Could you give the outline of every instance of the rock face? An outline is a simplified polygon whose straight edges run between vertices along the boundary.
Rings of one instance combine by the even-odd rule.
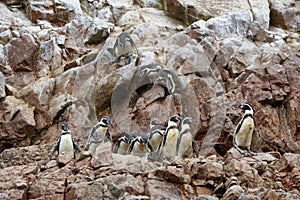
[[[18,0],[7,0],[0,3],[0,150],[1,199],[165,199],[300,199],[299,188],[300,119],[300,70],[299,1],[287,0],[274,1],[268,0],[221,1],[143,0],[117,1],[113,0],[103,1],[84,0],[80,1],[48,1],[31,0],[25,3]],[[143,158],[110,154],[110,145],[100,148],[96,157],[75,160],[70,158],[64,167],[58,168],[54,160],[49,161],[47,157],[50,148],[60,135],[60,124],[64,121],[69,121],[71,134],[77,143],[83,148],[91,128],[102,115],[111,116],[114,125],[111,131],[114,141],[124,132],[129,132],[136,136],[148,132],[150,119],[156,117],[165,123],[174,112],[184,117],[189,115],[197,122],[190,125],[195,139],[200,148],[199,157],[183,161],[176,161],[166,166],[161,163],[152,163]],[[239,155],[232,147],[233,131],[243,114],[233,106],[244,101],[250,103],[254,109],[255,130],[251,148],[257,155],[249,157]],[[161,84],[153,85],[153,77],[141,76],[139,69],[148,65],[158,65],[171,72],[175,85],[175,93],[171,92]],[[138,53],[128,60],[118,61],[112,50],[117,37],[122,31],[126,31],[135,43]]]

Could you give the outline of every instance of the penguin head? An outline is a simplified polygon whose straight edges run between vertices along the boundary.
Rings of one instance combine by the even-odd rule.
[[[190,117],[185,117],[182,121],[182,125],[189,124],[193,123],[192,122],[192,118]]]
[[[251,105],[247,103],[243,103],[239,105],[239,108],[244,110],[246,112],[244,113],[249,113],[253,115],[253,109]]]
[[[136,136],[138,137],[134,138],[133,143],[137,142],[141,144],[144,144],[145,143],[143,138],[140,136]]]
[[[176,114],[174,115],[172,115],[169,119],[169,121],[177,123],[177,122],[181,121],[182,118]]]
[[[130,133],[126,133],[126,131],[123,137],[122,137],[124,142],[130,144],[133,139],[132,135]]]
[[[68,132],[67,131],[69,130],[69,126],[67,122],[63,122],[61,126],[62,131]]]
[[[179,122],[180,122],[182,118],[180,117],[176,114],[174,115],[173,115],[169,118],[168,123],[168,127],[171,126],[179,126]]]
[[[160,121],[160,120],[156,118],[152,118],[154,119],[151,119],[150,123],[150,127],[153,126],[159,125],[163,125]]]
[[[112,125],[112,123],[109,117],[107,116],[103,116],[99,121],[99,123],[106,126],[111,125]]]

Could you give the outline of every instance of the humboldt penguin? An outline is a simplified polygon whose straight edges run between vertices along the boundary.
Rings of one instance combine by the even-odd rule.
[[[181,90],[182,85],[180,80],[177,75],[173,72],[169,70],[161,69],[156,73],[156,74],[154,78],[154,84],[156,85],[160,85],[167,89],[167,90],[169,94],[173,94],[176,92],[180,92]]]
[[[147,136],[138,136],[136,137],[135,137],[131,143],[130,147],[129,148],[129,152],[133,155],[141,157],[145,157],[147,153],[146,145],[147,141]]]
[[[176,148],[177,156],[182,159],[186,158],[190,158],[192,157],[195,145],[195,142],[193,136],[191,132],[190,124],[192,123],[192,118],[190,117],[185,117],[181,122],[181,127],[180,134],[178,138]]]
[[[251,143],[252,141],[252,137],[255,126],[253,117],[253,113],[254,113],[253,109],[250,104],[244,103],[240,105],[237,107],[244,110],[244,114],[242,118],[238,124],[234,132],[234,145],[237,150],[242,154],[243,154],[246,152],[239,147],[241,147],[246,148],[248,153],[252,155],[255,153],[250,150]]]
[[[127,60],[125,64],[129,64],[131,62],[131,58],[134,53],[135,50],[138,55],[138,52],[136,46],[134,42],[128,33],[124,32],[122,32],[117,38],[115,43],[113,49],[115,56],[117,56],[116,62],[120,62],[121,58],[125,58]]]
[[[55,144],[51,150],[49,156],[50,158],[50,160],[55,151],[58,151],[58,154],[60,154],[64,152],[74,152],[74,150],[76,150],[80,153],[81,152],[81,148],[75,143],[71,135],[69,130],[69,126],[67,122],[63,122],[61,126],[61,135],[59,139],[56,144]]]
[[[178,124],[182,118],[177,115],[173,115],[169,118],[168,123],[168,124],[165,135],[164,134],[162,149],[163,153],[163,157],[167,160],[169,160],[174,159],[174,158],[176,155],[176,147],[177,141],[179,134]]]
[[[84,149],[87,151],[91,151],[94,154],[96,149],[101,143],[110,142],[112,141],[112,137],[108,129],[112,124],[112,123],[109,117],[107,116],[103,116],[91,130],[89,135]]]
[[[128,154],[129,148],[130,145],[133,140],[133,136],[129,133],[127,133],[125,132],[123,136],[119,138],[114,146],[113,151],[113,153],[124,155]]]

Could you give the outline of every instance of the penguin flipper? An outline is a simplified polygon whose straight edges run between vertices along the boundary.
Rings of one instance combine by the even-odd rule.
[[[76,144],[72,138],[73,142],[73,146],[74,150],[76,150],[80,153],[82,151],[79,145]]]
[[[131,153],[133,149],[135,142],[132,142],[129,147],[128,149],[128,153]]]
[[[50,159],[51,159],[55,151],[58,151],[59,143],[60,143],[60,139],[59,138],[58,142],[55,143],[55,144],[50,151],[49,155]]]
[[[113,148],[113,153],[117,153],[118,149],[120,146],[120,140],[118,140],[115,144]]]
[[[87,151],[89,148],[90,144],[90,140],[92,136],[96,130],[96,129],[95,125],[90,132],[85,146],[84,149]]]
[[[90,142],[89,144],[88,142],[84,148],[85,151],[88,151],[90,146]]]
[[[105,137],[107,140],[107,141],[111,142],[112,141],[112,137],[109,131],[107,129],[105,136]]]

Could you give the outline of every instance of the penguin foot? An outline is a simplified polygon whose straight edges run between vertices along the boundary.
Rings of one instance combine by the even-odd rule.
[[[245,151],[241,149],[236,145],[234,145],[237,150],[242,154],[244,155],[245,153]]]
[[[250,150],[250,146],[249,148],[248,146],[247,151],[250,155],[255,155],[256,153]]]

